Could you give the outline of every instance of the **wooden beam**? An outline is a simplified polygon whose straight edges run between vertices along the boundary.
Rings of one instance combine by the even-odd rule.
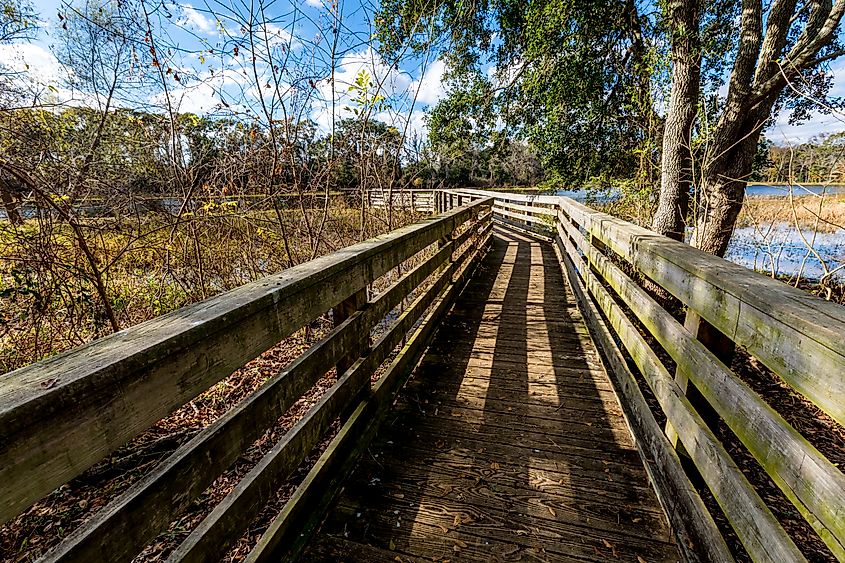
[[[585,243],[580,247],[596,271],[613,289],[689,377],[706,400],[748,449],[837,557],[845,559],[845,495],[845,476],[776,412],[734,374],[709,350],[615,265]],[[683,432],[677,431],[678,435],[691,457]],[[696,468],[703,473],[704,469],[696,461]]]
[[[328,506],[357,458],[366,448],[398,391],[407,379],[444,315],[478,263],[489,240],[489,229],[472,252],[465,252],[457,263],[466,262],[457,279],[445,288],[426,319],[418,328],[388,369],[375,384],[372,395],[360,403],[282,510],[247,557],[247,563],[278,561],[294,561],[310,535],[322,519]],[[445,271],[442,279],[447,279]]]
[[[845,342],[840,335],[845,334],[845,313],[840,305],[828,302],[707,253],[602,213],[597,212],[566,198],[560,198],[561,207],[639,271],[664,288],[743,349],[756,357],[790,385],[841,424],[845,424]]]

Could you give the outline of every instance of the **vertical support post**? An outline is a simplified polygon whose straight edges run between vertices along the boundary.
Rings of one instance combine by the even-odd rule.
[[[689,333],[699,341],[721,361],[727,366],[731,365],[735,352],[735,343],[705,320],[696,312],[688,309],[685,318],[684,326]],[[719,417],[715,410],[703,396],[694,385],[689,385],[689,373],[681,366],[677,367],[674,379],[685,393],[691,404],[711,430],[715,430],[718,423]],[[672,445],[681,453],[686,454],[674,428],[667,422],[665,430],[667,437]]]
[[[333,308],[333,323],[335,328],[364,306],[367,302],[367,287],[365,286],[345,300]],[[361,331],[359,338],[350,350],[348,355],[344,357],[337,363],[336,368],[338,377],[346,371],[359,358],[365,355],[369,349],[370,345],[369,338],[369,328]]]

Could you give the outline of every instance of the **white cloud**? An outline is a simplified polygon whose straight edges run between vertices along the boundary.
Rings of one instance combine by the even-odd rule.
[[[21,73],[21,76],[37,84],[57,86],[59,82],[69,76],[69,70],[63,66],[51,52],[34,43],[12,44],[0,45],[0,64],[13,72]]]
[[[34,103],[63,104],[79,105],[93,103],[92,98],[79,92],[75,92],[63,86],[72,76],[72,71],[60,63],[50,51],[35,43],[0,44],[0,65],[9,75],[4,78],[4,83],[0,84],[0,94],[9,104],[24,101],[28,105]]]
[[[334,99],[335,119],[342,119],[355,115],[351,110],[354,105],[353,99],[358,94],[350,90],[362,70],[370,74],[370,87],[368,95],[372,96],[377,93],[388,99],[402,95],[406,95],[413,81],[407,74],[386,63],[382,57],[372,49],[368,48],[362,51],[348,54],[340,60],[335,71],[334,93],[330,78],[321,79],[316,85],[316,106],[310,117],[325,131],[331,129],[332,103]]]
[[[814,111],[810,120],[799,125],[792,125],[788,123],[789,112],[782,112],[777,118],[776,123],[765,132],[766,137],[775,143],[781,145],[792,145],[804,143],[817,136],[839,132],[845,130],[845,115],[836,112],[829,115],[823,115]]]
[[[269,46],[274,47],[278,45],[290,45],[291,49],[295,49],[301,46],[300,41],[294,37],[289,31],[277,25],[269,23],[266,23],[260,27],[256,34],[258,41],[262,42],[266,42]],[[256,51],[261,50],[258,47]]]
[[[180,22],[188,25],[189,26],[202,33],[211,34],[217,34],[217,27],[215,21],[199,11],[189,4],[182,4],[181,6],[183,17]]]
[[[315,8],[322,8],[323,6],[322,0],[305,0],[305,4],[308,6]]]
[[[418,91],[417,96],[417,103],[424,106],[433,105],[446,96],[446,92],[443,83],[443,77],[446,69],[446,65],[444,61],[438,59],[427,66],[424,74],[421,79],[415,80],[411,87],[410,92],[412,96]]]
[[[176,112],[189,112],[199,114],[206,113],[221,107],[221,97],[213,85],[209,83],[203,83],[193,86],[170,91],[170,98]],[[157,104],[163,104],[165,101],[164,93],[154,96],[152,101]]]

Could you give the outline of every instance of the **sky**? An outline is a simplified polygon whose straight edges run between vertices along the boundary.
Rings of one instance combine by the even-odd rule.
[[[428,57],[409,57],[396,66],[385,61],[370,47],[374,6],[362,3],[368,0],[338,0],[341,18],[334,86],[329,78],[334,17],[325,0],[265,0],[266,9],[257,37],[266,40],[264,50],[256,48],[257,62],[254,68],[240,25],[245,14],[232,12],[233,3],[222,0],[193,0],[173,4],[169,14],[154,14],[153,19],[163,35],[158,41],[173,48],[173,55],[166,61],[169,98],[177,110],[202,114],[235,111],[253,115],[266,121],[265,107],[273,120],[292,115],[313,119],[321,130],[328,131],[334,118],[351,117],[360,105],[359,92],[350,89],[363,69],[367,72],[373,85],[380,84],[385,98],[373,110],[373,116],[413,135],[425,136],[424,111],[446,95],[443,84],[444,62]],[[60,31],[57,14],[64,9],[58,0],[40,0],[35,4],[41,19],[40,31],[32,42],[14,45],[0,45],[0,61],[40,85],[44,96],[63,102],[92,103],[90,95],[64,85],[74,72],[63,66],[51,50]],[[778,145],[798,144],[827,133],[845,130],[845,115],[822,115],[817,113],[808,122],[790,126],[787,113],[779,116],[765,135]],[[132,104],[162,104],[166,98],[161,90],[132,92]],[[845,96],[845,60],[833,65],[834,85],[831,94]],[[287,59],[287,70],[272,69]]]
[[[170,4],[171,10],[153,15],[154,27],[159,30],[158,53],[167,45],[174,53],[166,61],[169,100],[178,111],[211,114],[233,111],[254,115],[267,122],[266,107],[275,121],[290,116],[313,119],[323,131],[330,129],[333,118],[351,117],[361,105],[360,92],[350,89],[363,69],[371,80],[368,95],[371,99],[378,88],[384,99],[372,108],[374,118],[407,130],[408,135],[424,135],[424,111],[444,96],[442,81],[445,64],[431,57],[410,57],[392,66],[371,48],[373,6],[354,0],[338,0],[341,14],[336,52],[334,88],[331,79],[333,13],[324,0],[265,0],[266,10],[256,31],[262,45],[254,48],[258,62],[253,68],[250,45],[244,33],[245,9],[235,12],[235,4],[220,0],[198,0]],[[59,0],[41,0],[37,4],[41,22],[37,36],[30,42],[0,46],[0,61],[40,88],[42,99],[74,104],[93,103],[90,95],[64,85],[75,74],[53,54],[61,32],[58,13],[67,11]],[[129,91],[124,105],[163,104],[167,99],[160,86],[151,92]]]

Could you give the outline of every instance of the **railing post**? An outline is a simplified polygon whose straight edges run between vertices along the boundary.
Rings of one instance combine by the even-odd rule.
[[[695,311],[688,309],[685,318],[684,327],[691,335],[699,341],[721,361],[730,368],[735,352],[735,343],[705,320]],[[676,369],[675,380],[690,402],[693,407],[711,430],[716,430],[719,418],[718,414],[693,384],[689,386],[689,372],[680,364]],[[665,430],[670,443],[680,452],[685,454],[683,446],[678,440],[678,435],[672,426],[667,422]]]
[[[333,308],[332,313],[333,325],[336,327],[365,305],[368,299],[367,294],[367,288],[366,286],[356,292]],[[351,348],[348,355],[339,360],[336,366],[338,378],[342,374],[359,358],[365,355],[370,347],[369,336],[369,327],[359,333],[359,338]]]

